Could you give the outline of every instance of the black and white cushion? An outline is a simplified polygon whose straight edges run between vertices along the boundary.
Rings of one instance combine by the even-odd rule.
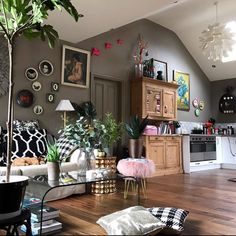
[[[60,154],[60,159],[65,161],[69,156],[72,152],[72,151],[76,149],[76,146],[73,141],[67,138],[66,136],[62,135],[61,135],[56,142],[58,149],[58,150]]]
[[[189,213],[188,211],[182,209],[169,207],[154,207],[152,208],[148,208],[148,209],[152,214],[153,215],[159,219],[164,223],[166,224],[166,228],[167,227],[180,232],[184,230],[184,223]]]
[[[33,130],[23,130],[25,131],[15,130],[13,132],[12,155],[12,161],[16,158],[25,157],[40,157],[45,156],[47,151],[47,141],[46,137],[48,132],[44,129],[38,130],[39,129],[35,129]],[[6,152],[7,142],[7,135],[5,131],[4,140],[4,152]]]
[[[13,128],[14,130],[18,130],[22,131],[27,130],[40,129],[39,125],[39,121],[37,120],[14,120],[13,123]]]

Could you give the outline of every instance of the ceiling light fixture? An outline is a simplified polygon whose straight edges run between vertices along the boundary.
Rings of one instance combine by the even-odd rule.
[[[234,34],[229,27],[225,27],[225,25],[218,22],[218,2],[214,3],[216,10],[216,20],[214,24],[208,26],[208,28],[202,32],[202,36],[200,37],[199,38],[201,44],[201,48],[203,52],[204,56],[205,54],[209,60],[218,61],[218,60],[222,60],[223,57],[227,57],[229,52],[231,52],[236,41],[235,40]]]

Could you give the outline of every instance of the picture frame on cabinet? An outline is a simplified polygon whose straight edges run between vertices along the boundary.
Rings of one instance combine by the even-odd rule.
[[[63,85],[75,87],[85,88],[89,88],[90,65],[90,52],[88,51],[73,47],[67,46],[68,45],[63,45],[62,60],[62,73],[61,84]]]
[[[173,73],[173,81],[179,85],[178,89],[177,90],[177,108],[178,110],[189,111],[190,109],[190,74],[176,70],[174,70]]]
[[[167,62],[162,61],[158,60],[157,60],[153,58],[153,64],[154,74],[154,78],[160,80],[167,82],[168,82],[168,77]]]

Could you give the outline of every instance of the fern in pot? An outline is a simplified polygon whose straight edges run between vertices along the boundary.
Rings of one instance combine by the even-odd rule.
[[[138,115],[134,115],[136,116],[132,116],[129,122],[130,123],[125,123],[125,129],[130,138],[129,141],[129,153],[130,157],[135,158],[141,158],[143,149],[143,140],[141,137],[148,123],[148,117],[147,115],[144,119],[140,119]]]
[[[26,177],[12,176],[10,179],[11,167],[12,145],[12,139],[13,127],[12,123],[14,115],[13,103],[15,71],[14,70],[14,64],[15,48],[18,42],[17,38],[23,36],[29,39],[41,38],[42,41],[47,40],[50,47],[53,47],[58,36],[58,34],[51,25],[44,24],[44,22],[48,17],[50,11],[59,10],[63,9],[77,21],[80,16],[76,9],[72,4],[70,0],[0,0],[0,34],[3,35],[7,43],[9,57],[5,59],[9,61],[8,74],[9,72],[8,80],[9,88],[8,95],[7,118],[6,126],[8,135],[7,144],[6,165],[6,177],[0,177],[0,203],[1,201],[0,210],[0,218],[8,218],[20,214],[22,204],[22,200],[28,180]]]

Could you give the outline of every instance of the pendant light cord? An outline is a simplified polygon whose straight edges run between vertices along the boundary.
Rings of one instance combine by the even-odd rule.
[[[216,9],[216,13],[215,20],[217,24],[218,22],[218,2],[216,2],[214,4]]]

